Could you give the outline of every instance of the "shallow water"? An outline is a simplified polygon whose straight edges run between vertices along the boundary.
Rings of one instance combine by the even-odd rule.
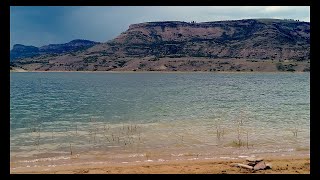
[[[310,73],[304,73],[201,73],[107,73],[59,72],[41,73],[10,73],[10,130],[11,168],[35,167],[39,166],[52,167],[60,165],[110,163],[136,163],[143,162],[221,158],[245,157],[254,154],[276,154],[280,155],[297,154],[308,154],[310,145]]]

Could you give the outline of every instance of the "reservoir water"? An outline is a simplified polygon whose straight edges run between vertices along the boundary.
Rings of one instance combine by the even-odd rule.
[[[265,154],[281,156],[296,154],[309,154],[310,142],[310,73],[304,73],[123,73],[46,72],[10,73],[10,153],[11,169],[35,167],[43,167],[48,168],[63,165],[135,163],[146,162],[226,158],[235,158]]]

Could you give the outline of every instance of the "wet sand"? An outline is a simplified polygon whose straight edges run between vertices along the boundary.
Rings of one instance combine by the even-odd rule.
[[[148,162],[140,164],[131,165],[129,164],[109,166],[104,165],[96,166],[60,166],[49,169],[41,168],[31,168],[25,169],[13,170],[9,173],[16,174],[24,173],[39,174],[310,174],[310,158],[307,156],[293,156],[289,157],[265,157],[264,159],[265,163],[272,163],[272,169],[253,171],[236,167],[232,167],[230,163],[245,163],[245,159],[235,160],[197,160],[191,161],[169,162]]]

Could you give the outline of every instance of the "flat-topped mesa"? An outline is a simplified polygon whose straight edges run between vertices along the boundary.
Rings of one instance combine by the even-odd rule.
[[[128,30],[131,30],[137,28],[148,28],[157,26],[174,27],[182,27],[180,26],[189,27],[210,27],[219,26],[223,25],[228,24],[228,25],[236,23],[239,25],[249,25],[249,24],[258,22],[260,20],[252,19],[247,19],[243,20],[229,20],[219,21],[203,22],[199,22],[193,21],[189,22],[179,21],[165,21],[153,22],[149,22],[134,24],[130,25]],[[282,21],[284,20],[280,20],[278,21]]]
[[[152,22],[136,24],[130,25],[128,30],[122,33],[111,42],[125,44],[148,44],[158,42],[169,41],[182,42],[189,41],[195,39],[213,39],[221,36],[225,30],[219,25],[216,26],[212,24],[208,23],[197,23],[193,22],[189,23],[188,22],[172,21],[168,21],[164,22]],[[226,31],[226,35],[233,34],[232,29]]]
[[[217,67],[213,65],[217,59],[232,59],[232,61],[241,61],[241,64],[232,64],[231,61],[226,63],[225,70],[238,71],[242,70],[259,71],[275,71],[279,70],[284,71],[286,70],[309,71],[309,65],[306,61],[310,59],[310,23],[291,20],[267,19],[247,19],[243,20],[232,20],[208,22],[202,22],[198,23],[193,21],[188,22],[178,21],[150,22],[135,24],[130,25],[128,30],[122,33],[114,39],[104,43],[97,44],[85,50],[66,54],[61,54],[54,57],[33,57],[25,60],[19,66],[29,68],[23,64],[38,62],[43,62],[41,66],[38,64],[33,65],[35,70],[55,70],[59,69],[70,70],[162,70],[190,71],[199,70],[216,71],[223,70],[221,63]],[[282,65],[273,62],[273,60],[280,62],[288,60],[299,61],[304,61],[305,65],[298,66],[297,64]],[[59,49],[65,50],[72,49],[73,45],[85,44],[89,42],[76,40]],[[254,62],[267,60],[269,64],[264,66]],[[170,58],[174,58],[175,64],[168,65],[166,62]],[[192,58],[200,60],[205,59],[207,61],[196,63],[191,61]],[[47,51],[52,49],[56,52],[56,46],[48,46]],[[242,60],[248,60],[253,63],[244,62]],[[51,65],[56,63],[56,67]]]
[[[247,19],[245,20],[234,20],[207,22],[196,23],[196,22],[169,21],[161,22],[149,22],[130,25],[128,30],[122,33],[110,43],[129,44],[149,44],[169,41],[172,42],[208,41],[215,42],[242,41],[242,42],[253,39],[252,43],[257,39],[259,39],[259,44],[270,44],[270,42],[275,42],[269,38],[279,41],[279,44],[294,44],[298,41],[305,41],[304,44],[309,41],[309,35],[310,27],[309,23],[304,22],[274,19],[276,20],[268,19]]]
[[[130,25],[128,30],[131,30],[137,28],[143,28],[141,27],[145,28],[159,26],[165,26],[167,27],[181,25],[179,26],[185,25],[189,25],[189,23],[180,21],[163,21],[161,22],[149,22],[133,24]]]

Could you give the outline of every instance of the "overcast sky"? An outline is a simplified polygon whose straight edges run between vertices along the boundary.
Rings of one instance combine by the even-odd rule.
[[[154,21],[182,21],[191,22],[189,21],[203,22],[223,20],[231,20],[255,18],[266,18],[293,19],[303,21],[310,22],[310,6],[215,6],[136,6],[132,7],[128,6],[109,6],[103,7],[87,6],[67,6],[53,7],[39,6],[35,7],[29,6],[25,7],[21,6],[17,7],[12,6],[10,9],[10,43],[11,49],[14,44],[34,45],[39,47],[43,45],[68,42],[74,39],[86,39],[101,42],[105,42],[114,38],[122,32],[128,29],[129,24]]]

